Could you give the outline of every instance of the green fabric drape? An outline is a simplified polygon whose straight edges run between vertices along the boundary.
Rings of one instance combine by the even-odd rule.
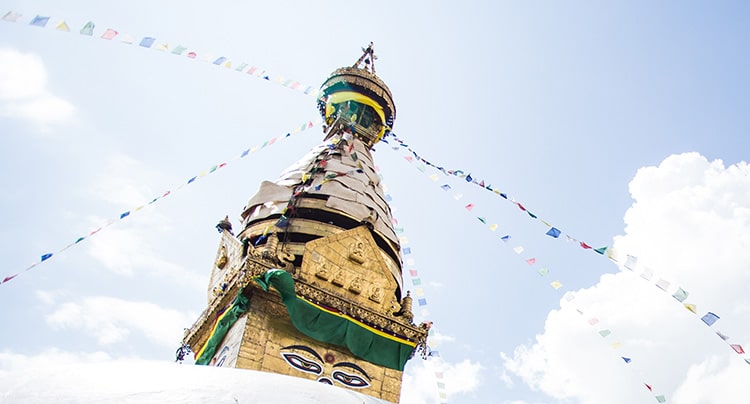
[[[249,307],[249,300],[242,293],[241,289],[229,309],[221,315],[213,331],[205,345],[202,349],[198,358],[196,358],[195,365],[205,365],[209,364],[220,344],[229,330],[243,313],[247,311]]]
[[[349,349],[355,356],[375,364],[398,370],[403,371],[405,364],[412,354],[414,347],[404,342],[400,342],[366,327],[350,318],[342,315],[337,315],[324,310],[320,307],[304,300],[296,295],[294,289],[294,281],[291,275],[285,271],[278,269],[272,269],[254,280],[267,292],[271,285],[280,293],[283,302],[287,309],[293,324],[298,330],[306,335],[319,341],[345,347]]]

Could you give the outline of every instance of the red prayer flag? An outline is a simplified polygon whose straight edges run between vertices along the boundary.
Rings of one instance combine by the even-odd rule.
[[[737,344],[731,344],[730,346],[739,354],[744,354],[745,352],[741,345]]]
[[[465,205],[465,208],[470,211],[474,208],[474,204],[472,203]]]
[[[9,276],[3,279],[2,283],[5,283],[11,280],[17,276],[18,276],[18,274],[14,274],[14,275]]]
[[[527,264],[532,265],[536,262],[536,259],[535,258],[531,258],[526,260]]]
[[[647,387],[649,391],[653,391],[652,388],[653,387],[649,385],[644,383],[646,387]]]
[[[590,249],[593,248],[584,242],[580,242],[580,246],[585,249]]]
[[[516,202],[517,206],[523,211],[526,211],[526,208],[522,205],[520,203]]]

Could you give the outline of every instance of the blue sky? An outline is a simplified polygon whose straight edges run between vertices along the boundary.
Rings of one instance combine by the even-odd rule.
[[[670,402],[733,401],[720,395],[742,392],[733,380],[747,380],[750,367],[712,332],[717,328],[731,337],[728,342],[750,346],[749,254],[750,202],[747,161],[750,102],[748,5],[741,2],[713,5],[697,2],[611,2],[601,6],[583,2],[429,2],[361,4],[282,2],[251,4],[221,0],[209,6],[175,1],[104,4],[98,2],[2,1],[0,11],[24,14],[16,23],[0,21],[0,168],[0,207],[6,214],[0,233],[4,277],[22,271],[44,253],[54,251],[222,161],[230,164],[108,228],[0,287],[1,321],[18,332],[0,334],[0,367],[9,371],[45,357],[171,360],[183,332],[205,307],[205,287],[219,239],[213,225],[227,213],[236,223],[243,206],[263,179],[272,179],[322,139],[319,127],[290,136],[239,161],[238,154],[316,118],[315,100],[296,90],[209,63],[120,42],[124,35],[157,38],[157,44],[182,45],[202,56],[225,57],[316,87],[336,68],[354,62],[367,42],[375,42],[378,73],[392,89],[398,111],[394,132],[425,159],[448,168],[461,169],[502,191],[563,232],[595,247],[615,245],[619,254],[640,257],[636,273],[656,273],[650,282],[575,244],[546,236],[547,227],[505,200],[470,183],[425,169],[424,174],[389,145],[377,144],[375,155],[424,289],[442,360],[410,362],[406,375],[408,402],[436,402],[435,368],[443,369],[449,402],[551,403],[646,402],[663,393]],[[689,290],[699,315],[692,315],[670,296],[678,284]],[[707,310],[722,315],[712,331],[699,319]],[[46,29],[27,25],[36,14],[51,16]],[[77,33],[87,20],[97,23],[92,38]],[[667,294],[652,285],[660,277],[672,282]],[[121,32],[113,41],[99,38],[107,27]],[[61,19],[69,23],[71,33],[54,30]],[[555,279],[565,285],[556,291],[548,284]],[[634,361],[627,367],[620,358],[629,355]]]

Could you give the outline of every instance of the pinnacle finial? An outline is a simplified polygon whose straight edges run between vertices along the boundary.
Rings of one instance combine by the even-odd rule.
[[[375,74],[375,65],[374,61],[378,58],[374,53],[373,42],[370,42],[366,48],[362,48],[363,54],[352,67],[367,70],[374,74]]]

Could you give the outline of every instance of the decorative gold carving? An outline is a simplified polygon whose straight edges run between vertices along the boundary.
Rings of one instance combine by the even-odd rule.
[[[332,284],[337,286],[342,287],[345,285],[345,275],[343,271],[338,271],[334,277],[333,281],[332,279]]]
[[[320,269],[315,273],[315,276],[320,279],[327,281],[330,279],[330,272],[327,267],[329,266],[326,263],[322,264]]]
[[[410,295],[410,291],[407,291],[407,295],[402,299],[401,304],[401,310],[395,314],[405,318],[411,323],[413,319],[413,315],[412,310],[413,299]]]
[[[361,281],[359,277],[355,277],[352,281],[348,289],[351,292],[356,294],[360,294],[362,290]]]
[[[377,286],[373,286],[371,289],[371,294],[370,292],[369,299],[372,301],[376,303],[382,303],[383,297],[383,293],[381,288]]]
[[[361,240],[351,244],[348,257],[351,261],[355,262],[360,265],[365,262],[365,257],[364,244]]]
[[[392,317],[381,314],[326,291],[319,287],[299,281],[295,283],[295,290],[296,294],[310,301],[336,309],[342,313],[382,331],[388,333],[404,337],[413,342],[418,343],[427,339],[427,330],[414,325],[403,317]]]
[[[382,313],[393,312],[388,309],[389,296],[395,296],[398,285],[390,268],[386,262],[386,256],[375,242],[368,228],[365,225],[330,236],[321,238],[311,241],[306,244],[299,275],[294,279],[310,282],[315,279],[325,279],[318,273],[328,271],[330,283],[325,283],[320,286],[332,293],[340,293],[336,287],[345,288],[349,293],[341,296],[351,300],[352,304],[357,304]],[[376,294],[376,288],[380,289]]]
[[[219,269],[223,269],[226,265],[228,261],[227,253],[226,251],[226,247],[222,245],[221,248],[220,252],[220,256],[216,264],[216,265]]]

